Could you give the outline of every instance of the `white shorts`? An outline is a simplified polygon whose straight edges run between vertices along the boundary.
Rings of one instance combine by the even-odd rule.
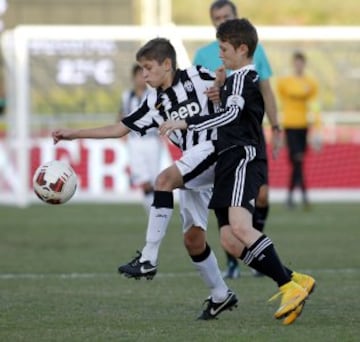
[[[200,191],[192,190],[179,190],[179,201],[180,213],[182,224],[182,229],[184,234],[192,225],[197,226],[201,228],[206,231],[208,222],[208,213],[209,211],[208,206],[210,199],[212,195],[212,188],[208,188]]]
[[[214,170],[216,162],[216,157],[214,145],[211,141],[206,141],[195,146],[183,152],[182,157],[178,160],[175,163],[180,172],[183,177],[184,184],[184,188],[188,189],[197,190],[205,189],[213,187],[214,179]]]
[[[131,177],[132,181],[134,185],[140,185],[149,182],[153,184],[156,178],[160,171],[160,166],[162,143],[158,136],[148,136],[146,137],[129,137],[128,142],[129,154]]]

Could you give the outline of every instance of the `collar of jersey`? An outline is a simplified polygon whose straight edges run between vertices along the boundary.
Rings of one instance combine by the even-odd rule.
[[[256,70],[255,67],[255,65],[253,64],[249,64],[247,65],[246,65],[240,68],[235,70],[231,70],[230,75],[231,75],[238,72],[245,70]]]
[[[160,92],[165,92],[170,88],[178,83],[180,79],[181,71],[180,69],[176,69],[172,83],[170,87],[164,90],[163,91],[161,87],[160,87],[156,89]]]

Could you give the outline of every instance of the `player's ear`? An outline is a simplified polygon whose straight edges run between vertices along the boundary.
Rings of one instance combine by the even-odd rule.
[[[171,71],[172,69],[172,62],[170,58],[165,58],[165,59],[162,64],[163,64],[164,67],[166,71]]]
[[[241,55],[245,55],[246,57],[248,54],[248,50],[249,52],[248,46],[246,44],[242,44],[236,49],[240,51]]]

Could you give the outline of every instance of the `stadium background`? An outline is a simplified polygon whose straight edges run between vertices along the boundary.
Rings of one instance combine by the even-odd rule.
[[[88,155],[94,154],[80,142],[77,146],[76,158],[60,147],[50,153],[49,131],[55,127],[63,126],[80,127],[106,124],[115,120],[121,92],[129,85],[129,69],[134,59],[134,52],[144,42],[138,39],[130,40],[72,40],[66,37],[55,39],[41,35],[41,39],[29,39],[27,47],[29,55],[29,75],[25,89],[29,92],[29,100],[26,104],[28,121],[27,127],[29,138],[26,144],[31,146],[26,182],[31,191],[31,176],[38,164],[52,158],[65,158],[72,164],[80,177],[80,190],[84,191],[86,198],[102,197],[102,193],[110,193],[115,201],[117,197],[121,200],[139,197],[129,183],[126,148],[121,142],[118,149],[112,149],[109,144],[98,148],[103,156],[99,160],[103,164],[93,178],[89,173],[90,168]],[[321,90],[320,97],[324,123],[322,133],[324,144],[321,152],[311,149],[306,160],[307,179],[310,189],[315,191],[310,197],[317,199],[319,189],[321,200],[339,197],[339,190],[351,191],[340,195],[342,199],[360,198],[355,190],[360,190],[360,155],[358,151],[360,140],[360,104],[358,99],[360,60],[359,36],[354,41],[343,35],[340,40],[313,39],[305,34],[303,39],[298,37],[291,40],[280,38],[262,39],[274,72],[273,80],[289,71],[289,58],[294,49],[302,49],[308,57],[309,63],[308,69],[319,81]],[[63,25],[113,25],[119,29],[119,25],[167,26],[173,22],[180,26],[185,25],[209,25],[208,7],[211,1],[167,1],[163,0],[139,1],[103,1],[101,7],[97,1],[27,1],[15,0],[8,2],[8,7],[3,16],[4,28],[10,30],[20,25],[60,25],[55,36],[61,36]],[[347,0],[348,6],[338,6],[333,1],[331,10],[316,3],[278,1],[270,8],[256,1],[239,3],[240,14],[245,13],[258,25],[303,25],[329,25],[329,30],[334,30],[334,25],[347,25],[356,23],[352,10],[355,2]],[[6,141],[21,140],[17,135],[18,123],[13,120],[19,110],[14,103],[18,97],[19,85],[13,76],[19,65],[12,66],[13,55],[3,60],[3,94],[7,93],[8,107],[1,117],[2,137],[1,151],[6,157],[0,160],[4,171],[0,173],[0,187],[6,192],[14,186],[6,175],[13,174],[9,166],[13,163],[12,170],[20,170],[20,164],[8,157],[20,152],[6,149]],[[270,160],[270,182],[275,200],[282,200],[288,180],[288,163],[285,148],[277,161]],[[187,62],[191,60],[197,47],[213,39],[210,31],[207,39],[181,40],[182,47],[187,53]],[[165,142],[163,165],[167,165],[172,157],[180,155],[175,148]],[[11,44],[3,42],[3,52],[6,57]],[[320,194],[325,188],[334,190],[331,196]],[[73,26],[73,35],[77,36],[78,26]],[[22,193],[16,197],[30,197]],[[336,6],[337,16],[332,15]],[[265,125],[267,136],[270,129]],[[270,10],[277,14],[269,16]],[[255,11],[260,6],[263,11]],[[186,11],[190,7],[195,10]]]
[[[240,298],[239,309],[224,313],[218,320],[204,324],[195,320],[200,311],[202,300],[209,295],[191,264],[183,246],[179,215],[176,209],[160,253],[159,275],[151,282],[135,282],[119,277],[116,270],[118,264],[127,261],[143,243],[146,219],[140,202],[128,204],[130,197],[128,182],[126,145],[119,141],[95,142],[87,141],[64,143],[55,150],[48,136],[49,130],[60,125],[87,126],[113,122],[122,89],[128,85],[130,64],[141,41],[110,44],[97,40],[97,44],[85,45],[56,56],[53,49],[62,45],[32,43],[31,76],[26,84],[31,93],[28,110],[28,131],[30,138],[31,164],[27,165],[26,188],[31,193],[31,176],[35,167],[44,159],[57,157],[71,160],[74,167],[82,176],[80,185],[86,190],[91,182],[101,185],[93,189],[93,201],[109,192],[113,194],[112,203],[78,203],[75,199],[64,206],[48,206],[36,200],[22,208],[17,207],[23,198],[15,198],[10,186],[19,187],[19,148],[16,144],[19,130],[25,127],[14,123],[13,101],[23,97],[22,91],[5,82],[5,78],[14,81],[10,74],[18,72],[2,59],[1,79],[6,91],[7,108],[0,118],[0,341],[231,341],[285,341],[357,341],[360,329],[359,290],[360,277],[359,228],[359,196],[341,198],[355,203],[320,203],[338,198],[339,189],[353,190],[352,194],[360,192],[359,129],[360,40],[327,40],[325,35],[323,40],[263,41],[276,76],[288,71],[289,54],[299,46],[309,55],[309,69],[320,81],[324,117],[328,118],[324,127],[325,147],[320,153],[311,149],[307,161],[308,179],[313,189],[337,186],[331,198],[322,197],[309,211],[287,209],[281,204],[272,203],[266,230],[276,244],[285,263],[316,278],[318,285],[301,318],[292,326],[284,327],[272,317],[276,304],[265,303],[276,289],[272,281],[264,278],[253,278],[250,270],[242,267],[241,279],[228,281]],[[5,30],[12,30],[19,25],[129,25],[152,24],[169,20],[168,0],[9,0],[2,18]],[[359,5],[357,0],[334,1],[292,0],[241,0],[235,2],[243,13],[261,27],[291,25],[301,25],[306,28],[318,25],[323,29],[345,25],[351,32],[359,28]],[[170,1],[172,21],[178,25],[210,25],[208,14],[209,0]],[[283,188],[288,166],[284,149],[278,161],[270,160],[272,193]],[[215,218],[211,213],[207,239],[218,257],[221,268],[225,265],[224,254],[219,244]],[[108,64],[100,64],[99,74],[94,73],[94,61],[99,62],[104,56],[112,61],[116,75],[111,86],[98,83],[97,76],[104,82],[102,71]],[[70,72],[61,80],[78,84],[63,84],[56,82],[58,61],[63,59],[70,60]],[[204,42],[184,41],[191,58],[196,47]],[[95,175],[96,163],[101,166]],[[122,190],[114,192],[114,185]]]

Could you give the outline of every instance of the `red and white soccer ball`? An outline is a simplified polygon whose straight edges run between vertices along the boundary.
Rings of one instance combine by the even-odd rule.
[[[61,204],[67,202],[75,193],[77,185],[77,176],[71,166],[61,161],[53,160],[38,167],[33,178],[33,186],[35,194],[44,202],[50,204]]]

